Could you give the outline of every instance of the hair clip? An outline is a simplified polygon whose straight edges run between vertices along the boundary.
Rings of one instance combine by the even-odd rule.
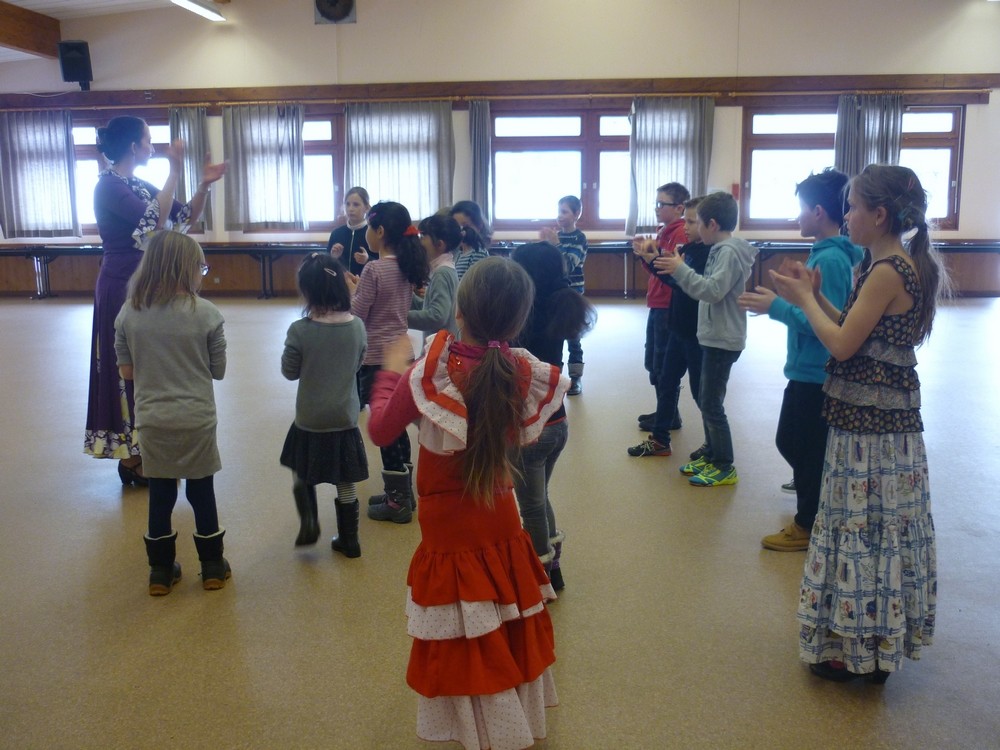
[[[320,254],[317,252],[312,252],[308,257],[313,260],[318,258]]]
[[[333,269],[329,268],[324,268],[323,271],[333,277],[337,277],[337,274]]]
[[[406,229],[403,234],[405,236],[414,236],[419,234],[417,227],[411,224]]]

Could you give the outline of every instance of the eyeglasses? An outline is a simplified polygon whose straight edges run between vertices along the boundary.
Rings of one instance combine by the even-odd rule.
[[[665,207],[676,207],[682,205],[681,203],[669,202],[660,201],[656,201],[655,206],[658,210]]]
[[[201,275],[206,277],[210,269],[210,266],[206,264],[202,263],[200,266]]]

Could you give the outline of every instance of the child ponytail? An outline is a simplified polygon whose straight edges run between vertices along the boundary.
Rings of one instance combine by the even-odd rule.
[[[383,242],[395,253],[400,270],[408,282],[417,287],[425,286],[429,277],[429,266],[424,249],[419,239],[419,233],[413,225],[408,210],[400,203],[384,201],[378,203],[370,209],[367,216],[369,225],[374,229],[384,228]]]
[[[481,362],[459,386],[465,400],[468,417],[467,443],[463,472],[466,493],[476,501],[492,505],[494,493],[513,479],[513,452],[517,449],[524,398],[531,374],[521,370],[509,350],[507,342],[518,336],[529,314],[534,294],[533,284],[527,273],[516,263],[500,257],[491,257],[474,264],[464,276],[458,290],[457,305],[462,315],[465,339],[487,346]]]

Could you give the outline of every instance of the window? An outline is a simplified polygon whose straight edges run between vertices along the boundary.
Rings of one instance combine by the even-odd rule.
[[[760,108],[744,109],[743,165],[740,227],[746,229],[793,229],[799,212],[794,186],[812,172],[817,172],[834,164],[834,139],[837,123],[836,110]],[[957,229],[960,179],[963,107],[909,106],[904,114],[900,164],[912,168],[920,178],[929,198],[928,217],[941,229]]]
[[[503,111],[494,106],[492,147],[493,169],[493,226],[502,229],[532,229],[543,223],[553,223],[557,210],[558,199],[566,195],[578,195],[583,201],[583,211],[579,224],[584,229],[621,229],[628,215],[630,165],[628,152],[630,129],[627,110]]]
[[[303,126],[305,198],[305,218],[311,231],[332,230],[338,217],[342,214],[341,204],[343,200],[341,188],[343,177],[342,117],[338,115],[313,116],[307,115]]]

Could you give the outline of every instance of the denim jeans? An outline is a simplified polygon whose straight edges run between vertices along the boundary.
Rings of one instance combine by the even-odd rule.
[[[797,512],[794,519],[795,523],[807,531],[811,531],[816,516],[819,503],[827,440],[828,426],[822,415],[824,396],[822,384],[797,381],[789,381],[784,392],[775,441],[779,452],[792,468],[797,498]]]
[[[657,378],[662,366],[669,337],[668,323],[670,312],[669,308],[650,308],[648,313],[646,333],[644,365],[649,374],[651,384],[656,385]]]
[[[700,403],[699,398],[700,382],[702,366],[702,350],[696,337],[688,338],[670,333],[663,360],[663,368],[657,378],[657,403],[652,434],[655,440],[664,445],[670,445],[670,426],[675,421],[680,384],[684,373],[688,372],[692,396],[696,403]]]
[[[567,340],[568,359],[567,364],[584,364],[582,344],[580,338]],[[583,296],[584,290],[581,288],[577,289],[573,289]]]
[[[709,347],[702,347],[703,352],[701,378],[699,390],[700,405],[705,433],[705,442],[708,460],[719,469],[726,470],[732,468],[734,456],[731,432],[724,408],[724,401],[731,369],[740,356],[742,352]]]
[[[549,539],[556,531],[555,517],[548,495],[548,485],[555,464],[567,442],[568,434],[568,423],[564,420],[545,426],[537,442],[521,448],[519,463],[520,476],[515,478],[515,491],[524,527],[531,538],[536,553],[541,557],[549,552]]]

